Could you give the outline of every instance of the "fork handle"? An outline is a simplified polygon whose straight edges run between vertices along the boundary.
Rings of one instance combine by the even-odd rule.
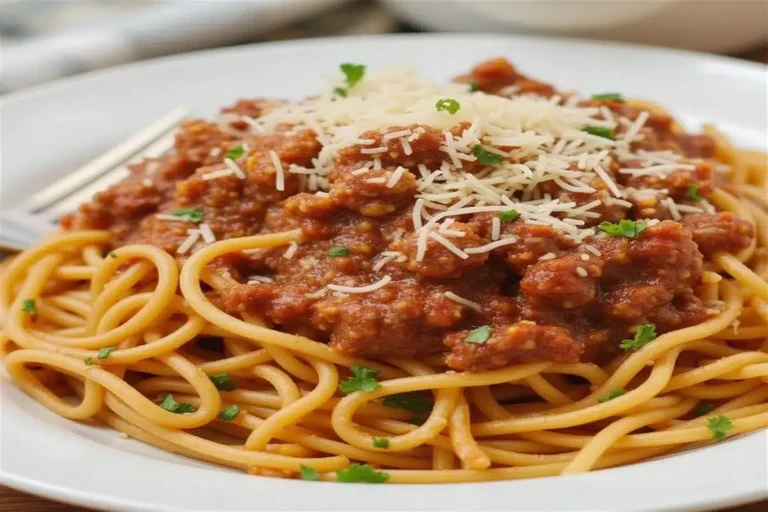
[[[0,216],[0,237],[16,243],[22,246],[27,246],[31,245],[42,236],[55,230],[56,226],[37,216],[32,216],[15,209],[11,209],[3,212]]]

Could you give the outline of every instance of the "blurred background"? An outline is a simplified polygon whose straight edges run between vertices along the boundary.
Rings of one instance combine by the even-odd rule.
[[[345,35],[440,31],[523,33],[571,36],[649,44],[724,54],[768,63],[768,0],[0,0],[0,94],[70,75],[139,60],[200,49],[255,42]]]

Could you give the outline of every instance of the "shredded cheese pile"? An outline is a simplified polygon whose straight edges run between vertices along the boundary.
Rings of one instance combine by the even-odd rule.
[[[492,225],[492,242],[477,248],[460,249],[449,240],[464,234],[449,227],[455,216],[484,212],[501,212],[514,209],[526,223],[550,225],[578,244],[599,233],[585,221],[601,217],[594,209],[602,204],[632,208],[632,200],[657,196],[675,220],[681,213],[715,211],[704,199],[695,206],[676,204],[663,189],[620,188],[607,171],[615,158],[623,175],[664,177],[675,171],[695,169],[696,163],[670,151],[633,151],[630,144],[643,138],[642,130],[650,114],[642,112],[634,121],[614,114],[606,107],[580,107],[577,96],[544,98],[533,95],[516,95],[514,86],[509,88],[510,97],[474,92],[465,84],[438,84],[423,80],[410,70],[398,69],[367,76],[341,97],[331,87],[314,97],[299,102],[282,104],[258,119],[244,118],[253,134],[273,133],[281,125],[293,125],[295,130],[313,129],[322,148],[310,167],[291,166],[285,170],[274,152],[270,155],[276,169],[276,189],[284,189],[284,171],[305,176],[305,189],[324,196],[330,185],[327,178],[341,150],[352,145],[361,146],[361,153],[371,158],[352,174],[364,174],[372,169],[383,169],[379,155],[388,151],[387,146],[374,146],[375,141],[359,137],[367,130],[381,131],[383,143],[398,139],[405,155],[413,154],[411,144],[424,134],[423,128],[392,131],[393,126],[426,125],[443,131],[442,151],[446,155],[438,169],[418,164],[418,192],[412,213],[415,230],[419,233],[417,259],[424,260],[428,239],[436,240],[462,259],[515,242],[514,237],[502,237],[498,219]],[[583,204],[559,199],[542,192],[539,185],[550,181],[566,192],[595,194],[595,179],[602,181],[607,194]],[[393,187],[408,169],[400,166],[384,177],[371,178],[367,181]],[[476,172],[467,172],[466,164],[478,161],[478,149],[497,160]],[[454,114],[435,107],[437,103],[448,98],[461,106]],[[586,127],[621,132],[615,140],[584,131]],[[461,122],[469,126],[457,137],[449,131]],[[227,162],[233,173],[241,172],[231,160]]]

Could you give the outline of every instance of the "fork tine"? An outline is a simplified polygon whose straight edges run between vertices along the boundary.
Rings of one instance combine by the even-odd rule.
[[[31,197],[20,208],[30,213],[37,213],[45,210],[55,203],[71,195],[100,176],[128,160],[149,144],[175,127],[184,117],[188,112],[185,107],[178,107],[127,140],[114,147],[79,169],[69,174]]]
[[[90,200],[98,193],[119,182],[129,175],[130,173],[126,165],[122,165],[101,176],[73,194],[63,198],[47,207],[42,214],[48,219],[53,221],[65,214],[76,210],[79,205]],[[143,152],[136,156],[136,159],[154,158],[162,156],[173,148],[174,142],[174,133],[170,133],[146,148]]]

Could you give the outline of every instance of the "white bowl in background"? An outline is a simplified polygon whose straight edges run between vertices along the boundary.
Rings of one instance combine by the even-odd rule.
[[[768,41],[768,2],[761,0],[381,0],[397,14],[420,28],[442,31],[534,33],[582,37],[673,47],[692,50],[723,53],[748,49]]]

